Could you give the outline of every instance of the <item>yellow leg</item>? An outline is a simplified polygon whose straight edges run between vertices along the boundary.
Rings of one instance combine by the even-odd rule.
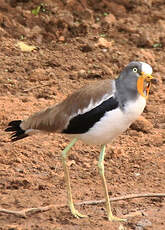
[[[62,151],[62,160],[64,171],[65,179],[67,186],[67,193],[68,205],[70,209],[72,214],[77,218],[82,217],[80,218],[86,217],[87,217],[87,216],[80,213],[75,209],[72,197],[72,195],[70,181],[69,172],[66,161],[67,159],[67,154],[71,147],[76,143],[77,139],[75,139],[77,138],[73,139],[69,145]]]
[[[106,207],[108,219],[110,221],[126,221],[126,219],[123,219],[113,216],[111,209],[111,208],[108,192],[106,181],[104,174],[104,163],[105,149],[105,145],[103,145],[101,149],[98,165],[99,171],[102,181],[104,192],[105,193]]]

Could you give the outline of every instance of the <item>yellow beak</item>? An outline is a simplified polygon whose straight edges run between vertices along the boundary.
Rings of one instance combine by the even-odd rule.
[[[142,72],[137,81],[137,89],[140,95],[141,95],[147,99],[148,98],[149,92],[151,85],[151,81],[153,78],[153,76],[149,74],[144,74],[146,73]],[[148,82],[147,88],[145,90],[144,87],[144,81]],[[146,91],[146,94],[144,94],[144,91]]]

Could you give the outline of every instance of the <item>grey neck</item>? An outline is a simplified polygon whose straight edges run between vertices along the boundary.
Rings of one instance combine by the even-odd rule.
[[[115,95],[117,98],[119,102],[119,107],[120,105],[121,109],[124,109],[125,105],[130,101],[132,101],[136,100],[139,94],[138,93],[137,88],[135,84],[136,84],[138,83],[134,82],[134,85],[130,85],[129,83],[125,84],[127,82],[124,82],[119,78],[115,80],[116,91],[116,95]]]

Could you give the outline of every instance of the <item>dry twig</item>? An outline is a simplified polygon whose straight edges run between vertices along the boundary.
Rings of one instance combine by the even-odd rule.
[[[112,202],[115,201],[124,200],[136,198],[152,197],[165,197],[165,193],[147,193],[143,194],[132,194],[118,197],[110,198],[111,203]],[[80,202],[74,205],[93,205],[100,204],[105,202],[105,199],[101,200],[97,200],[89,201]]]
[[[40,88],[43,87],[51,85],[49,84],[51,83],[46,83],[48,84],[39,85],[26,89],[23,90],[23,92],[28,92],[34,89]]]
[[[64,204],[60,204],[62,205],[49,205],[44,207],[30,208],[25,209],[18,211],[14,211],[6,209],[0,209],[0,213],[2,213],[11,214],[20,217],[25,218],[28,216],[26,215],[34,214],[40,212],[44,212],[49,210],[53,208],[67,207],[66,206],[68,205]],[[131,199],[136,198],[153,197],[165,197],[165,193],[147,193],[143,194],[134,194],[118,197],[110,198],[111,203],[112,202],[115,201]],[[100,204],[105,202],[105,199],[101,200],[97,200],[87,201],[76,203],[74,204],[77,205],[95,205]]]

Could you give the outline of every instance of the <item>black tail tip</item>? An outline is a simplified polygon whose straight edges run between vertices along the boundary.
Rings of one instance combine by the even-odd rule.
[[[13,142],[24,138],[28,136],[29,135],[25,134],[25,130],[23,130],[20,126],[20,125],[22,121],[20,120],[15,120],[10,122],[9,121],[8,127],[4,130],[7,132],[12,132],[11,137],[11,141]]]
[[[20,125],[22,121],[20,120],[14,120],[10,122],[9,121],[8,126],[16,127],[20,126]]]
[[[11,141],[14,142],[18,140],[23,139],[26,137],[28,137],[28,135],[24,133],[20,134],[17,133],[19,132],[16,132],[12,133],[11,137]]]
[[[5,130],[7,132],[18,131],[20,128],[21,130],[20,125],[22,121],[20,120],[15,120],[10,122],[9,121],[8,126]]]

